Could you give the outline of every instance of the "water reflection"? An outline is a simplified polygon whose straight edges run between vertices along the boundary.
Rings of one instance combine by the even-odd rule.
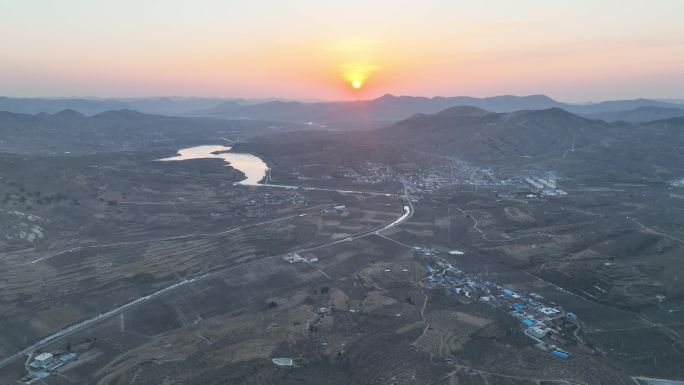
[[[246,178],[237,183],[243,185],[258,185],[266,176],[268,169],[267,165],[260,157],[247,153],[236,153],[230,152],[231,147],[219,145],[205,145],[178,150],[178,156],[161,159],[159,161],[173,161],[194,159],[217,158],[221,158],[232,167],[240,171],[245,174]]]

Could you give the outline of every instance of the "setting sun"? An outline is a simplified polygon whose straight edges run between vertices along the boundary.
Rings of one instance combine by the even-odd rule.
[[[357,80],[352,82],[352,87],[355,89],[360,89],[362,86],[363,85],[361,81],[360,81]]]

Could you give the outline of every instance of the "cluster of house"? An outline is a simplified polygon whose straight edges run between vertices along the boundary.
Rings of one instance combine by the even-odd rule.
[[[426,266],[426,271],[429,275],[424,281],[424,286],[428,289],[442,287],[447,289],[459,298],[462,302],[467,303],[478,300],[508,313],[520,321],[527,336],[537,341],[537,347],[552,354],[561,359],[568,359],[571,354],[561,349],[558,345],[564,346],[573,344],[576,333],[580,327],[576,314],[571,312],[565,312],[560,306],[545,304],[541,295],[534,293],[527,293],[521,294],[492,282],[484,280],[476,276],[463,272],[435,253],[430,253],[430,264]]]
[[[77,359],[77,353],[66,353],[55,355],[47,351],[36,356],[29,364],[29,368],[33,369],[23,381],[28,384],[33,383],[47,377],[52,373],[69,362]]]

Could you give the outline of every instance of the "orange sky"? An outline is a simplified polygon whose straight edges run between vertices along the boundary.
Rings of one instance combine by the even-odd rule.
[[[684,2],[676,0],[539,1],[535,0],[447,1],[360,1],[330,2],[309,0],[288,2],[259,0],[244,2],[166,0],[168,1],[0,0],[0,94],[15,96],[134,96],[167,95],[243,97],[282,97],[316,99],[349,99],[374,97],[387,93],[421,95],[462,95],[527,94],[544,93],[563,100],[589,100],[642,97],[684,97]],[[358,91],[350,86],[354,80],[364,84]]]

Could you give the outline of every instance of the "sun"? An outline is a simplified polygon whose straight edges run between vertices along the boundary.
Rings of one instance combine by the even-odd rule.
[[[358,80],[354,80],[352,83],[352,87],[355,89],[360,89],[362,86],[363,85],[361,81]]]

